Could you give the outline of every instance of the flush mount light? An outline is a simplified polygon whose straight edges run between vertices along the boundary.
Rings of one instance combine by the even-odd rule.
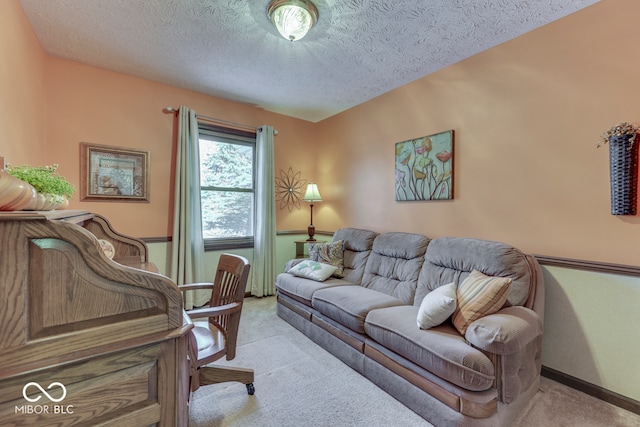
[[[318,11],[315,5],[311,1],[305,0],[272,0],[269,4],[267,10],[268,17],[285,39],[293,41],[302,39],[313,26],[316,22],[318,18]]]

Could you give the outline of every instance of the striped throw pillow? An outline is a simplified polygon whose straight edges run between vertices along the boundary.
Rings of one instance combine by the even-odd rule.
[[[452,316],[452,320],[453,324],[460,333],[464,335],[469,325],[474,321],[485,316],[496,312],[502,308],[506,301],[511,287],[512,279],[508,278],[488,276],[477,270],[473,270],[469,275],[458,287],[456,292],[457,300],[457,307]]]

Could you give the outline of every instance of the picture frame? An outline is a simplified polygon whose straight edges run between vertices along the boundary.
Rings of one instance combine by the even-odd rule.
[[[149,171],[150,151],[95,144],[86,142],[80,142],[80,197],[82,201],[113,201],[150,202],[149,183]]]
[[[450,130],[396,143],[395,148],[395,201],[403,201],[451,200],[454,196],[453,187],[454,169],[454,130]]]

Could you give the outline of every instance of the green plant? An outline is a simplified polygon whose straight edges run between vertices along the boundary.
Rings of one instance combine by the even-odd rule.
[[[13,176],[32,185],[38,193],[45,194],[52,194],[71,198],[76,191],[75,187],[71,184],[63,177],[56,173],[59,164],[55,164],[50,166],[34,167],[28,165],[18,166],[7,165],[6,171]]]
[[[610,136],[620,136],[629,135],[632,137],[627,140],[632,144],[635,143],[636,135],[640,130],[639,126],[626,122],[624,122],[614,126],[602,134],[598,143],[596,147],[599,147],[607,143],[608,143]]]

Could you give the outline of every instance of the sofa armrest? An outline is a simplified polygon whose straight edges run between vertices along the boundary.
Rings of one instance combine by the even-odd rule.
[[[483,317],[470,324],[465,335],[466,340],[474,346],[484,351],[499,355],[507,355],[516,353],[522,350],[530,343],[542,335],[543,329],[542,320],[535,311],[519,306],[511,306],[503,309],[494,314]]]
[[[308,258],[294,258],[296,259],[292,259],[286,262],[284,269],[284,272],[286,272],[293,267],[301,262],[310,259]]]

